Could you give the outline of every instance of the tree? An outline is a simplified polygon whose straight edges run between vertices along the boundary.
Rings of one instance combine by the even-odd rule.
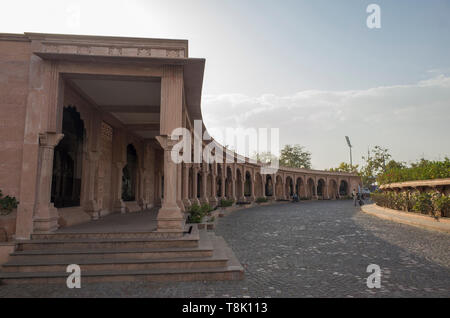
[[[296,168],[300,168],[311,169],[311,153],[305,150],[302,146],[298,145],[286,145],[281,151],[280,161],[280,165],[285,167]]]
[[[350,166],[350,164],[343,162],[336,168],[332,168],[328,171],[335,172],[342,172],[355,173],[359,173],[358,171],[359,165],[356,165]]]
[[[392,157],[389,152],[389,150],[380,146],[375,146],[369,153],[368,157],[361,157],[365,162],[365,164],[361,170],[360,173],[364,187],[368,187],[372,185],[376,182],[376,177],[380,174],[385,172],[388,165],[394,166],[396,164],[401,164],[394,161],[395,160],[390,160]]]

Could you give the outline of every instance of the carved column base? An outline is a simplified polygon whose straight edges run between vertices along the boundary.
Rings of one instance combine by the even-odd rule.
[[[183,200],[177,200],[177,204],[181,211],[182,212],[184,213],[186,210],[186,208],[184,204]]]
[[[100,214],[101,210],[98,205],[98,203],[94,200],[89,200],[91,201],[87,201],[84,205],[84,211],[90,215],[91,215],[92,220],[97,220],[100,218]]]
[[[186,198],[186,199],[183,200],[183,203],[186,210],[192,205],[191,200],[190,200]]]
[[[210,197],[209,200],[209,204],[210,204],[212,208],[214,208],[218,206],[219,201],[217,197]]]
[[[33,218],[34,233],[50,233],[55,231],[59,228],[58,221],[59,216],[57,210],[51,202],[49,205],[43,205],[38,207],[37,215]]]
[[[124,214],[126,213],[126,207],[123,201],[121,200],[116,200],[114,203],[113,207],[113,211],[116,212]]]
[[[141,208],[141,210],[146,210],[147,208],[148,203],[144,200],[143,199],[139,199],[137,202],[137,203]]]
[[[190,199],[191,205],[197,204],[198,205],[199,205],[201,204],[199,199],[197,198],[192,198]]]
[[[204,197],[202,198],[200,198],[200,203],[201,205],[205,204],[209,204],[209,202],[208,198]]]
[[[158,232],[169,232],[184,231],[185,223],[185,218],[181,211],[178,207],[171,207],[169,208],[163,207],[158,211],[157,222],[157,228]]]

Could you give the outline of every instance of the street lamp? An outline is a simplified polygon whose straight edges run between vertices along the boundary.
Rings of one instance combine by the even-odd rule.
[[[352,163],[352,146],[350,140],[348,136],[345,137],[348,145],[350,149],[350,168],[351,170],[353,166]]]

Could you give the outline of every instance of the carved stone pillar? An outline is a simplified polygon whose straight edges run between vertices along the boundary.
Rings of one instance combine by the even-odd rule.
[[[255,191],[255,182],[254,178],[249,179],[251,180],[250,187],[250,196],[249,198],[250,202],[254,202],[256,200]]]
[[[184,216],[177,204],[177,164],[174,163],[171,157],[172,149],[176,142],[171,140],[168,137],[162,136],[155,137],[164,149],[164,198],[157,217],[158,231],[183,231],[185,220]]]
[[[200,205],[200,202],[198,198],[198,176],[199,168],[198,164],[194,164],[193,167],[193,173],[192,178],[193,176],[192,183],[192,198],[190,198],[191,203],[194,204]]]
[[[237,181],[235,177],[233,176],[231,180],[231,188],[230,199],[234,201],[234,203],[237,203],[236,190],[236,183]]]
[[[96,179],[98,178],[98,173],[100,153],[98,152],[91,151],[87,153],[87,158],[86,162],[88,163],[88,180],[86,184],[87,186],[86,196],[84,204],[84,211],[90,214],[93,220],[97,220],[100,216],[100,212],[101,208],[98,203],[98,189],[96,189],[96,185],[98,182],[96,183]]]
[[[239,201],[244,202],[246,201],[245,192],[245,173],[244,176],[241,177],[240,187],[239,191],[240,189],[240,194]]]
[[[38,173],[38,190],[36,210],[33,219],[33,224],[34,232],[52,232],[58,228],[58,214],[57,210],[51,202],[51,191],[53,168],[54,148],[64,136],[63,134],[49,133],[39,134],[39,163],[40,165]]]
[[[200,203],[203,204],[207,204],[209,203],[207,191],[208,173],[208,169],[206,164],[202,164],[202,172],[201,176],[202,178],[202,182],[200,192],[201,190],[200,197]]]
[[[113,208],[114,212],[126,213],[126,207],[122,199],[122,182],[123,168],[125,167],[126,163],[127,162],[116,162],[113,164],[112,175],[112,182],[111,187],[113,191]]]
[[[221,199],[225,199],[227,197],[225,196],[226,190],[226,170],[224,165],[223,167],[221,177],[221,190],[220,197]]]
[[[182,164],[177,164],[177,203],[182,212],[186,211],[185,210],[184,204],[182,198]]]
[[[216,164],[213,164],[213,169],[214,170],[210,171],[211,175],[211,196],[209,197],[209,201],[210,205],[214,208],[218,205],[217,190],[217,173]]]
[[[143,211],[147,208],[148,201],[146,200],[145,189],[145,178],[146,172],[144,168],[140,168],[138,171],[138,182],[137,201],[138,205],[140,206]]]
[[[183,172],[183,193],[182,198],[185,209],[186,209],[191,206],[191,202],[189,199],[189,178],[190,164],[185,163],[183,169],[182,174]]]

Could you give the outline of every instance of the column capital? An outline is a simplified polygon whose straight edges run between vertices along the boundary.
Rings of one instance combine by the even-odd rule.
[[[44,133],[40,133],[39,136],[39,145],[42,147],[50,148],[54,148],[60,142],[64,136],[64,134],[60,134],[51,132],[48,132]]]

